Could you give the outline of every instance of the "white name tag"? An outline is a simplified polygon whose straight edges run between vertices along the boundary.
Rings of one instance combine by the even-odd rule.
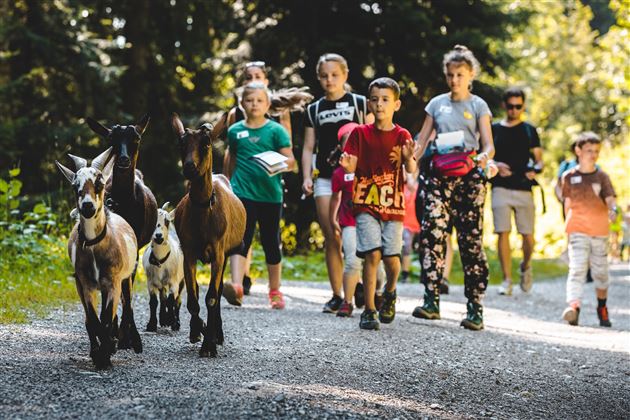
[[[343,108],[347,108],[349,105],[349,103],[347,102],[337,102],[336,104],[336,108],[338,109]]]
[[[344,176],[344,181],[349,182],[349,181],[353,181],[355,177],[355,174],[353,173],[345,173]]]
[[[440,106],[439,112],[442,112],[448,114],[452,113],[452,107],[447,105],[444,105]]]
[[[237,133],[237,139],[240,139],[249,137],[249,132],[247,131],[242,131]]]
[[[580,176],[570,177],[570,183],[573,184],[578,184],[582,182],[582,177]]]

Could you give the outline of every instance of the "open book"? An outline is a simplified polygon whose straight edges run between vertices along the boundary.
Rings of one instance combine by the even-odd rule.
[[[269,176],[273,176],[279,173],[286,171],[288,167],[286,163],[287,157],[281,154],[274,151],[267,151],[255,155],[250,158],[266,171]]]

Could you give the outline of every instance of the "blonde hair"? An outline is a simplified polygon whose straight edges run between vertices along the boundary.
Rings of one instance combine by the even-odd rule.
[[[316,68],[316,74],[319,78],[319,73],[322,65],[327,62],[334,62],[338,64],[341,69],[343,73],[347,74],[349,73],[349,69],[347,61],[344,57],[338,54],[334,53],[327,53],[320,56],[317,63]],[[351,86],[347,83],[345,83],[344,88],[347,92],[351,92],[352,90]]]
[[[252,82],[246,85],[245,85],[240,96],[242,102],[246,96],[258,90],[262,90],[266,95],[269,102],[271,105],[272,98],[272,94],[265,84],[261,82]]]
[[[454,46],[452,50],[445,54],[443,60],[443,68],[445,75],[449,64],[461,65],[465,65],[473,72],[475,76],[479,74],[480,70],[480,65],[478,61],[475,57],[473,53],[465,46],[459,44]]]

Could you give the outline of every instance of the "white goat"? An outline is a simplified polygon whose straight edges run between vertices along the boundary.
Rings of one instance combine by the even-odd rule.
[[[156,313],[159,295],[160,306],[159,321],[161,326],[170,326],[173,331],[178,331],[180,327],[179,311],[181,304],[181,292],[184,286],[183,255],[178,237],[173,222],[174,214],[167,211],[168,201],[158,210],[157,223],[151,239],[150,247],[143,254],[143,264],[147,277],[147,284],[150,297],[150,319],[146,327],[146,331],[157,331],[157,320]]]
[[[111,148],[98,156],[88,165],[85,159],[71,155],[76,167],[76,173],[57,162],[59,169],[72,185],[75,193],[77,221],[69,237],[68,252],[73,265],[77,289],[86,314],[86,327],[90,341],[90,355],[97,369],[104,369],[111,366],[111,355],[116,352],[118,328],[117,309],[122,293],[131,293],[131,277],[136,267],[137,244],[135,235],[129,224],[121,217],[109,211],[104,205],[104,188],[113,166],[105,163],[110,159]],[[142,351],[142,344],[134,322],[130,299],[123,299],[123,314],[120,328],[131,336],[132,344],[137,353]],[[98,294],[102,296],[100,319],[97,314]]]

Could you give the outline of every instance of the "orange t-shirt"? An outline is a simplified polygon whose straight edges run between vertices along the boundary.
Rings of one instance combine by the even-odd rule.
[[[616,196],[608,175],[599,169],[591,173],[582,173],[576,167],[565,172],[562,177],[562,196],[565,201],[566,223],[566,233],[580,233],[592,236],[608,236],[609,230],[608,208],[605,202],[606,197]]]

